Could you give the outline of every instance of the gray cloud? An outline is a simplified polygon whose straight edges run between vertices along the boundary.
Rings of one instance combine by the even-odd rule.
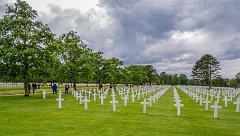
[[[116,56],[124,61],[125,65],[134,64],[153,64],[159,72],[165,71],[171,73],[184,73],[190,76],[192,68],[196,60],[206,53],[209,53],[216,57],[223,65],[222,73],[224,77],[234,77],[235,73],[239,72],[240,64],[238,62],[240,58],[240,46],[238,45],[240,37],[240,16],[239,12],[240,0],[220,0],[216,1],[212,0],[207,0],[203,1],[199,0],[166,0],[99,0],[99,9],[92,9],[85,13],[75,9],[62,9],[55,5],[49,5],[50,12],[40,12],[40,20],[49,25],[54,33],[59,35],[72,30],[77,32],[88,45],[96,51],[103,51],[106,57]],[[1,2],[0,4],[0,15],[2,11]],[[230,65],[228,61],[235,64]]]

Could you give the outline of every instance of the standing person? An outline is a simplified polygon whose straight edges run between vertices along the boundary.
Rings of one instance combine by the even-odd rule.
[[[56,93],[57,95],[57,85],[55,84],[52,86],[53,94]]]
[[[32,83],[33,95],[35,91],[35,90],[37,87],[36,83]]]
[[[31,85],[29,81],[27,86],[28,88],[29,94],[32,94],[30,93],[31,89]]]
[[[65,87],[65,94],[68,93],[69,88],[69,84],[66,84]]]
[[[110,83],[110,88],[113,88],[113,83]]]

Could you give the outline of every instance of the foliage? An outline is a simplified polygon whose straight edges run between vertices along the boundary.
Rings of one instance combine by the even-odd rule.
[[[148,80],[149,80],[148,83],[150,84],[154,83],[158,83],[159,82],[158,79],[158,74],[156,69],[153,69],[155,68],[151,65],[146,65]]]
[[[130,83],[134,84],[139,85],[145,84],[149,81],[148,76],[148,71],[145,66],[141,65],[132,65],[125,67],[129,72],[129,75],[131,75],[131,80],[132,82]]]
[[[240,72],[236,74],[235,77],[239,84],[240,84]]]
[[[235,79],[231,79],[229,82],[229,87],[238,88],[239,85],[237,80]]]
[[[63,48],[61,56],[62,65],[61,67],[61,71],[62,71],[65,78],[74,83],[74,88],[76,91],[76,82],[80,81],[84,75],[88,74],[91,72],[89,66],[90,55],[92,51],[81,41],[80,36],[76,35],[76,33],[72,31],[68,32],[70,33],[64,34],[59,38],[60,44]]]
[[[219,71],[221,70],[220,66],[220,62],[216,61],[218,60],[210,54],[205,54],[199,59],[201,60],[196,61],[196,62],[193,68],[192,72],[192,76],[193,78],[198,80],[203,81],[209,86],[209,90],[211,87],[212,82],[211,84],[212,79],[213,79],[219,76]]]
[[[52,41],[54,36],[51,32],[48,26],[39,21],[35,21],[38,16],[37,11],[34,10],[24,1],[17,0],[15,4],[11,6],[7,6],[6,14],[0,21],[0,50],[1,50],[0,54],[1,70],[4,70],[4,75],[7,80],[12,81],[20,80],[25,82],[25,96],[28,96],[29,94],[27,87],[27,82],[31,80],[36,80],[35,76],[44,73],[46,68],[47,70],[50,65],[49,61],[52,57],[46,49]]]

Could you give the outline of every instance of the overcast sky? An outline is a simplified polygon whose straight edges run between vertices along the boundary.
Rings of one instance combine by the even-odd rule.
[[[51,27],[52,31],[58,35],[72,31],[76,31],[87,44],[91,48],[95,51],[103,51],[106,58],[115,56],[124,62],[124,65],[137,64],[151,64],[157,69],[159,73],[164,71],[168,73],[186,74],[190,77],[192,68],[195,63],[204,54],[209,53],[216,57],[221,62],[221,75],[226,78],[233,78],[240,70],[240,0],[26,0],[32,7],[38,11],[40,20]],[[12,0],[0,0],[0,16],[5,10],[5,4],[15,2]]]

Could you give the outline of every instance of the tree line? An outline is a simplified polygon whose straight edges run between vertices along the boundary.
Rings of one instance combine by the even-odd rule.
[[[109,83],[132,84],[138,85],[149,84],[159,84],[166,85],[164,84],[177,85],[205,85],[224,86],[226,80],[218,76],[213,75],[214,79],[212,83],[212,77],[208,74],[212,75],[213,73],[205,72],[205,76],[201,76],[201,72],[196,72],[202,64],[198,64],[193,71],[193,75],[194,79],[189,80],[185,74],[168,74],[165,72],[158,74],[156,69],[151,65],[137,65],[123,66],[124,62],[115,57],[109,58],[107,59],[103,57],[103,52],[95,52],[84,43],[76,32],[72,31],[63,34],[57,37],[51,30],[48,25],[38,20],[38,13],[25,1],[18,0],[12,5],[7,5],[7,8],[0,22],[0,81],[19,82],[24,82],[25,96],[29,96],[27,82],[39,82],[44,83],[49,82],[54,83],[58,82],[60,83],[69,82],[73,83],[74,89],[76,89],[76,83],[102,83]],[[209,70],[206,65],[205,70]]]

